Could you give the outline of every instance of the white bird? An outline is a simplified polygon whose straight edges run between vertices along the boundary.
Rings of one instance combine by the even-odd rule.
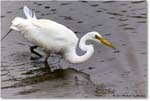
[[[92,44],[87,45],[86,42],[87,40],[91,40],[102,43],[103,44],[107,46],[115,49],[115,47],[109,42],[105,39],[97,32],[93,31],[86,34],[79,40],[79,39],[72,30],[63,25],[58,23],[51,20],[43,19],[37,19],[34,12],[33,12],[26,6],[24,6],[24,12],[27,18],[28,19],[26,19],[19,17],[15,17],[12,22],[12,24],[10,28],[11,29],[19,31],[22,33],[23,33],[24,37],[34,44],[43,49],[43,50],[46,54],[45,61],[46,62],[49,56],[51,51],[55,51],[57,53],[62,53],[62,56],[67,60],[72,63],[81,63],[87,60],[91,57],[94,52],[94,48]],[[85,52],[85,54],[81,56],[77,55],[76,51],[77,45],[79,42],[79,47],[81,50]]]

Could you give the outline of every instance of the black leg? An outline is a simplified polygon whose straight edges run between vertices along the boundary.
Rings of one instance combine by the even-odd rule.
[[[41,57],[43,56],[41,55],[34,50],[35,49],[39,46],[34,45],[36,46],[31,46],[30,49],[31,53],[33,53],[38,56]]]
[[[47,51],[46,54],[44,61],[46,63],[48,63],[48,61],[47,61],[50,55],[49,51],[48,53]]]

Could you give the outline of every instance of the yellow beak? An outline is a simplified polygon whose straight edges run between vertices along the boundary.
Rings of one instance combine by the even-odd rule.
[[[111,43],[104,38],[97,35],[94,37],[97,39],[102,43],[107,46],[111,48],[116,49]]]

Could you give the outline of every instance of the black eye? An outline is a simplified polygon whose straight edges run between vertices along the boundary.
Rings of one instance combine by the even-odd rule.
[[[95,35],[95,38],[98,39],[98,35]]]

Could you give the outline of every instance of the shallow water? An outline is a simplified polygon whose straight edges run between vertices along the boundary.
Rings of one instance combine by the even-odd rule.
[[[81,64],[70,64],[66,61],[62,59],[59,62],[60,55],[55,55],[49,58],[48,64],[41,63],[38,59],[36,60],[30,60],[31,55],[29,47],[33,45],[23,38],[23,35],[15,31],[14,31],[3,40],[1,46],[1,85],[2,97],[5,98],[104,98],[118,98],[122,97],[129,98],[142,97],[142,98],[147,96],[147,3],[144,1],[77,1],[63,1],[43,2],[35,1],[27,2],[23,1],[19,2],[13,1],[14,2],[2,1],[1,10],[2,8],[1,17],[1,36],[4,36],[8,30],[12,20],[15,16],[25,17],[22,10],[23,6],[26,5],[33,10],[34,10],[38,18],[50,19],[65,25],[74,31],[79,38],[89,31],[96,31],[102,34],[102,35],[116,46],[117,50],[113,50],[111,49],[93,42],[95,49],[94,55],[87,61]],[[78,54],[82,55],[84,53],[77,48]]]

